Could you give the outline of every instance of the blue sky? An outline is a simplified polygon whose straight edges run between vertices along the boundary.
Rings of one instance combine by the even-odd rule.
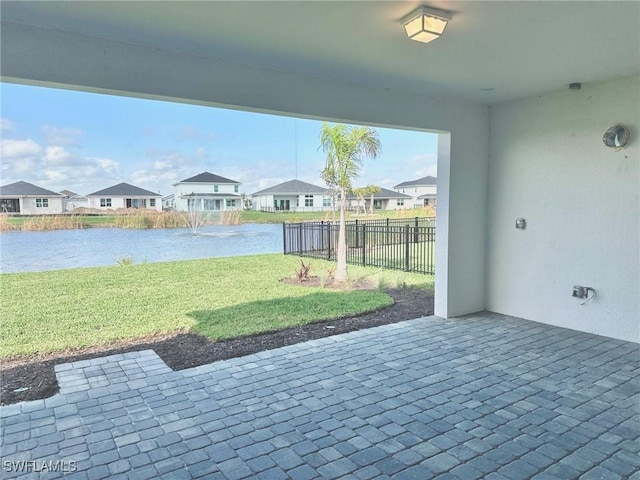
[[[320,121],[164,102],[3,83],[1,88],[1,144],[0,186],[22,180],[56,191],[67,189],[82,194],[88,194],[124,181],[165,195],[173,193],[173,183],[206,171],[242,182],[241,192],[249,194],[261,189],[295,178],[302,180],[324,186],[319,176],[326,160],[319,141]],[[377,128],[383,151],[375,160],[367,159],[354,186],[373,184],[388,188],[400,182],[436,174],[437,136],[426,133]]]

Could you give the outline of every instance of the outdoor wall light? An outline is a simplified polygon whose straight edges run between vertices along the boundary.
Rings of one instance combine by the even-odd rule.
[[[439,10],[429,8],[423,6],[406,15],[401,21],[409,38],[418,42],[428,43],[438,38],[443,34],[448,22],[451,20],[451,16],[446,12]]]

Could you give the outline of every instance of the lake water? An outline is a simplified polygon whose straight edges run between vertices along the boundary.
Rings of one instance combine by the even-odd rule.
[[[243,224],[231,226],[210,226],[201,228],[195,237],[189,229],[141,229],[93,228],[78,230],[61,230],[41,232],[19,231],[0,233],[0,269],[1,273],[51,270],[86,267],[116,265],[117,261],[130,256],[134,263],[168,261],[282,252],[282,224]]]

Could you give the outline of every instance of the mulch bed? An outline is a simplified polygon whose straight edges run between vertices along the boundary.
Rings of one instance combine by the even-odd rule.
[[[414,288],[400,288],[386,291],[394,299],[394,304],[374,312],[330,321],[323,321],[275,332],[216,342],[195,334],[185,333],[140,339],[134,342],[125,342],[107,347],[93,348],[24,360],[19,362],[6,362],[0,366],[0,404],[5,405],[23,401],[47,398],[55,394],[59,389],[53,366],[59,364],[140,350],[153,349],[168,366],[175,370],[180,370],[297,343],[356,330],[412,319],[433,314],[433,296],[422,290]]]

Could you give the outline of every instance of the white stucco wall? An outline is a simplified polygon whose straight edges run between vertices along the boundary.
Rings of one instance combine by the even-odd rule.
[[[26,215],[41,215],[58,214],[63,212],[63,197],[37,197],[40,198],[46,198],[48,201],[48,207],[36,207],[36,197],[22,197],[20,200],[20,213]]]
[[[212,198],[217,198],[223,201],[223,206],[222,210],[238,210],[242,208],[242,203],[239,191],[239,184],[237,193],[235,190],[235,184],[218,183],[220,184],[197,182],[192,182],[186,183],[182,182],[174,185],[174,208],[178,211],[188,211],[188,203],[187,198],[183,198],[183,195],[187,195],[192,193],[203,194],[212,194]],[[226,198],[236,200],[236,207],[226,206]],[[218,192],[215,191],[215,185],[218,185]],[[214,197],[214,195],[219,197]]]
[[[124,197],[118,196],[112,196],[96,197],[90,196],[88,199],[88,207],[93,209],[106,210],[126,209],[126,198],[145,200],[146,202],[146,209],[150,209],[158,211],[162,211],[162,201],[161,197],[152,197],[128,196]],[[100,201],[101,198],[111,198],[111,207],[102,207]],[[155,207],[150,207],[150,199],[155,198]]]
[[[578,92],[570,90],[491,107],[491,152],[490,156],[487,285],[487,306],[490,310],[537,321],[626,340],[640,341],[640,180],[639,176],[640,90],[639,77],[634,77],[593,85],[584,85]],[[627,125],[631,131],[631,144],[625,149],[615,152],[603,146],[602,137],[607,127],[617,123]],[[598,296],[583,307],[571,294],[574,284],[593,287]],[[528,222],[525,230],[515,230],[515,220],[521,216]]]

